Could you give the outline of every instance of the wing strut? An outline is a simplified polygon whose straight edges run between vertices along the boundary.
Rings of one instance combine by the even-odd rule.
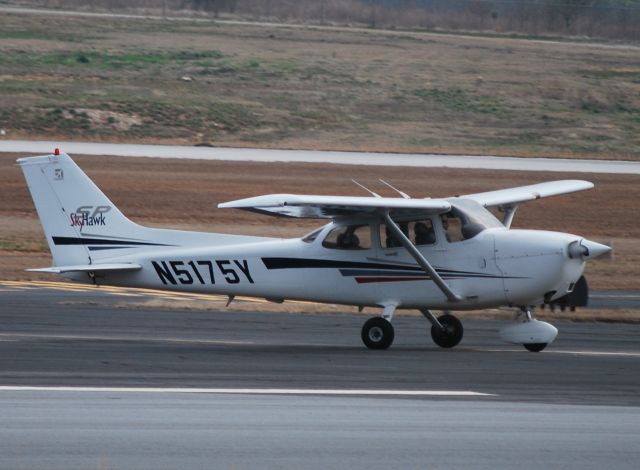
[[[520,204],[510,204],[508,205],[501,205],[497,208],[504,214],[503,219],[503,224],[506,228],[510,228],[511,225],[516,212]]]
[[[439,275],[424,256],[420,252],[411,241],[391,218],[387,210],[384,214],[385,222],[392,233],[402,244],[408,252],[430,277],[445,295],[449,301],[454,302],[461,300],[459,296],[454,293]]]

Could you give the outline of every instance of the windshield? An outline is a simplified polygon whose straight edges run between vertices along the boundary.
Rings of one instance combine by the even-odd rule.
[[[302,241],[307,243],[311,243],[315,241],[318,236],[322,231],[325,227],[320,227],[322,228],[317,229],[306,235],[302,238]]]
[[[504,225],[480,204],[472,200],[466,199],[449,199],[453,207],[450,211],[441,215],[442,224],[445,231],[446,237],[449,242],[455,242],[470,239],[488,228],[496,228],[500,227],[504,228]]]

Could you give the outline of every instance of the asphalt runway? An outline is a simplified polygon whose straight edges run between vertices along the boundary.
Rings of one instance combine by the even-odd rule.
[[[640,325],[554,322],[561,332],[556,342],[539,354],[499,342],[497,331],[505,322],[490,320],[465,320],[465,336],[460,346],[450,351],[435,347],[428,336],[426,321],[418,316],[395,316],[396,342],[388,351],[369,351],[360,343],[360,327],[368,315],[231,312],[127,307],[127,297],[101,289],[70,291],[57,289],[2,287],[0,299],[0,468],[42,469],[109,468],[488,468],[634,468],[640,457]]]
[[[477,469],[518,468],[635,469],[640,455],[638,448],[638,408],[574,406],[568,409],[554,405],[528,405],[481,403],[470,401],[423,401],[367,398],[206,396],[159,395],[98,393],[87,395],[69,392],[49,395],[30,392],[5,394],[0,401],[3,423],[0,433],[0,460],[4,468],[77,469],[263,469],[278,468],[311,469],[343,468],[350,469],[436,469],[469,468]]]
[[[384,166],[403,166],[407,167],[480,169],[582,173],[640,174],[640,162],[579,159],[499,157],[491,156],[383,153],[261,149],[216,147],[204,147],[169,145],[126,144],[62,141],[36,141],[0,140],[0,152],[6,152],[32,154],[50,154],[56,148],[71,155],[109,155],[116,156],[239,161],[272,162],[324,163],[355,165]]]

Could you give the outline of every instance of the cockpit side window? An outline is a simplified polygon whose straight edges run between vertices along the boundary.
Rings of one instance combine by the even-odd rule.
[[[371,229],[369,225],[352,225],[348,226],[340,226],[335,228],[329,232],[321,244],[326,248],[350,250],[363,250],[371,248]]]
[[[383,248],[390,248],[401,247],[402,243],[394,237],[391,231],[386,224],[380,224],[380,241]],[[403,233],[409,238],[409,222],[399,222],[398,225]]]
[[[415,221],[410,228],[414,236],[413,240],[416,245],[430,245],[435,244],[436,240],[435,233],[432,221],[429,219],[419,221]]]
[[[463,223],[462,218],[454,212],[457,212],[453,210],[441,216],[441,220],[446,239],[449,243],[453,243],[461,241],[465,239],[462,231]]]
[[[436,238],[432,221],[429,219],[422,219],[418,220],[397,222],[401,230],[415,245],[431,245],[436,243]],[[382,248],[393,248],[402,246],[401,242],[394,237],[386,224],[380,224],[380,239]]]

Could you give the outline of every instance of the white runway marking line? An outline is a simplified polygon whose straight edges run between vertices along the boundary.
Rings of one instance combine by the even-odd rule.
[[[171,338],[137,337],[115,336],[79,335],[34,334],[26,333],[0,333],[0,341],[17,341],[17,338],[34,339],[71,340],[106,341],[130,341],[145,342],[178,343],[201,344],[228,345],[254,345],[255,343],[250,341],[232,340],[218,340],[200,339],[178,338]]]
[[[601,299],[605,300],[612,299],[616,299],[633,300],[640,299],[640,295],[634,294],[630,294],[626,295],[622,294],[605,294],[601,295],[595,294],[591,294],[590,297],[592,299]]]
[[[561,354],[583,356],[606,356],[629,357],[636,357],[640,358],[640,352],[604,351],[588,351],[566,350],[546,350],[540,355],[557,354]],[[528,353],[523,349],[477,349],[474,351],[483,352],[507,352]]]
[[[596,351],[583,351],[561,350],[555,351],[548,351],[550,352],[560,354],[578,355],[593,356],[609,356],[632,357],[640,357],[640,352],[618,352]]]
[[[469,391],[425,390],[378,390],[356,389],[307,389],[263,388],[162,388],[140,387],[91,387],[39,386],[0,386],[0,392],[7,391],[41,391],[64,392],[78,392],[137,393],[175,393],[208,394],[259,395],[315,395],[338,396],[424,396],[447,397],[483,397],[498,396],[493,394]]]

